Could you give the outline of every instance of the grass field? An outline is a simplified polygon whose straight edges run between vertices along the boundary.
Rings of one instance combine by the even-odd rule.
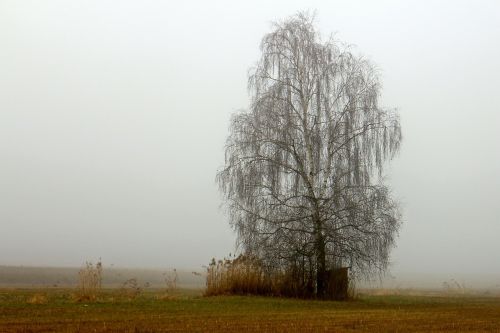
[[[347,302],[318,301],[242,296],[203,297],[199,291],[189,290],[182,291],[175,295],[165,296],[162,290],[149,290],[132,299],[119,290],[104,290],[97,301],[85,303],[77,300],[72,289],[0,289],[0,332],[175,332],[179,331],[200,332],[236,332],[240,331],[263,332],[441,332],[445,331],[464,332],[500,332],[500,297],[458,296],[360,295],[358,299]]]

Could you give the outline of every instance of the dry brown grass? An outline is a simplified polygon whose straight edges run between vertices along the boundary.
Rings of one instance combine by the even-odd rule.
[[[131,300],[119,297],[120,290],[102,290],[99,302],[75,303],[67,296],[72,290],[55,289],[45,290],[0,290],[0,332],[30,332],[34,333],[51,332],[376,332],[500,332],[500,297],[460,296],[450,297],[445,293],[433,296],[375,296],[361,295],[357,300],[346,302],[323,301],[288,299],[273,297],[221,296],[217,297],[202,297],[198,294],[181,294],[174,298],[158,298],[164,291],[146,291],[139,297]],[[50,302],[32,305],[25,302],[36,294],[44,294]]]
[[[30,304],[46,304],[48,301],[48,299],[46,295],[45,294],[37,293],[28,298],[27,303]]]
[[[227,259],[217,261],[213,258],[207,269],[207,278],[205,296],[237,294],[241,294],[267,295],[272,293],[273,286],[270,280],[265,275],[258,262],[254,259],[245,256],[241,256],[233,260]]]
[[[300,271],[296,269],[292,269],[281,271],[266,272],[263,268],[259,259],[249,256],[241,255],[234,259],[213,260],[207,268],[205,296],[228,295],[253,295],[287,297],[298,298],[315,298],[313,283],[310,279],[308,284],[303,284],[304,278]],[[341,300],[346,300],[354,297],[354,284],[348,282],[347,268],[330,271],[330,282],[335,281],[335,284],[329,284],[332,288],[328,289],[326,298]],[[345,287],[344,291],[333,287],[338,286]],[[342,275],[336,273],[341,271],[345,274]]]
[[[75,295],[75,299],[78,301],[95,301],[102,288],[103,265],[100,259],[95,265],[91,262],[86,262],[86,265],[80,270],[78,274],[79,278],[79,285],[77,293]]]

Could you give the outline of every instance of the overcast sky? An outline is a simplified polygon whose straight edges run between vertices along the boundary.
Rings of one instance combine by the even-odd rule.
[[[500,278],[500,2],[494,1],[166,1],[0,1],[0,265],[32,265],[77,266],[101,256],[105,264],[133,267],[200,267],[214,256],[220,257],[234,251],[235,237],[220,207],[221,201],[214,179],[216,171],[223,163],[223,150],[230,114],[248,106],[247,71],[259,58],[259,40],[271,29],[270,22],[304,10],[317,10],[317,26],[324,36],[335,33],[337,39],[356,45],[356,50],[378,65],[383,85],[381,105],[400,109],[404,139],[401,152],[388,169],[388,179],[403,208],[404,224],[392,256],[392,274],[430,273],[453,278],[463,274],[485,274]]]

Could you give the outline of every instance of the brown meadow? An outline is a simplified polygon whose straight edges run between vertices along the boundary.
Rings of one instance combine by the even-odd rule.
[[[229,296],[203,297],[201,290],[179,290],[165,298],[165,289],[147,290],[134,298],[127,297],[118,289],[105,289],[101,291],[95,301],[77,301],[73,296],[75,289],[0,289],[0,332],[177,332],[181,331],[198,332],[400,332],[500,332],[500,298],[492,296],[468,295],[453,295],[440,293],[391,295],[387,293],[381,296],[363,293],[353,300],[344,302],[289,299],[275,297]]]

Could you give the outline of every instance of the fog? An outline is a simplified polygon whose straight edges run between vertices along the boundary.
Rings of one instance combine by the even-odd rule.
[[[383,106],[399,108],[404,136],[401,152],[387,168],[387,179],[402,204],[404,220],[393,256],[389,275],[409,285],[418,283],[419,278],[440,281],[454,278],[469,284],[500,285],[500,223],[498,209],[500,198],[500,4],[495,1],[216,1],[43,1],[5,1],[0,1],[0,265],[75,266],[101,257],[104,264],[126,267],[162,267],[195,268],[235,251],[235,236],[224,214],[214,175],[224,162],[224,147],[231,112],[248,106],[247,71],[259,58],[259,41],[271,28],[270,23],[306,9],[316,10],[318,29],[326,36],[333,32],[336,38],[356,46],[357,52],[372,60],[381,72]]]

